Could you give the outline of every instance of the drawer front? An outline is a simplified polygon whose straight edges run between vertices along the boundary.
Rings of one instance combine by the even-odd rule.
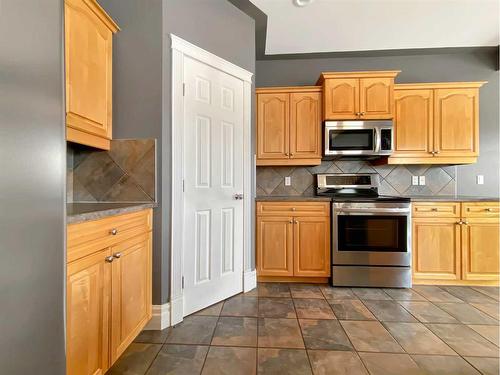
[[[462,205],[462,209],[461,216],[465,218],[468,217],[495,218],[498,218],[500,214],[500,209],[499,202],[463,202]]]
[[[257,202],[257,215],[262,216],[282,216],[280,215],[289,216],[330,216],[330,202],[288,202]]]
[[[124,240],[132,237],[152,230],[152,209],[146,209],[141,211],[109,217],[97,220],[74,224],[67,225],[67,263],[93,253],[107,247],[112,246]]]
[[[417,202],[412,204],[412,216],[415,217],[460,217],[460,202]]]

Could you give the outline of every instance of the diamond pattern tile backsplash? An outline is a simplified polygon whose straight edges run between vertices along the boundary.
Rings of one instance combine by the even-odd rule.
[[[357,160],[336,160],[334,161],[322,161],[321,165],[312,167],[257,167],[256,176],[256,196],[271,196],[314,195],[314,174],[319,173],[377,173],[380,177],[379,194],[400,196],[405,195],[423,195],[427,196],[438,195],[456,195],[456,166],[432,165],[372,165],[369,161]],[[426,185],[415,186],[411,184],[413,175],[426,177]],[[284,179],[287,175],[291,177],[291,186],[284,186]]]

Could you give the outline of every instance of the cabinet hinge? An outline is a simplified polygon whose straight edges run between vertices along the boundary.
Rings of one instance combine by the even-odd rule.
[[[184,288],[184,276],[182,276],[181,287],[183,290]]]
[[[182,180],[182,191],[185,192],[185,180]]]
[[[187,84],[183,83],[183,94],[181,95],[185,96],[185,91],[186,85]]]

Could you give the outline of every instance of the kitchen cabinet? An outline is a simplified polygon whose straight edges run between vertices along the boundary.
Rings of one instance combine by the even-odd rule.
[[[456,83],[395,84],[395,110],[394,127],[395,131],[394,144],[394,152],[388,160],[388,164],[464,164],[476,162],[479,152],[479,88],[486,82],[464,82]]]
[[[103,219],[68,225],[67,232],[67,328],[67,375],[78,375],[104,374],[145,326],[152,314],[151,251],[152,211],[148,209],[142,211],[110,217]]]
[[[257,202],[257,228],[256,232],[257,256],[257,273],[260,280],[291,281],[303,281],[325,279],[330,276],[330,225],[329,202]]]
[[[323,120],[362,120],[385,119],[392,119],[394,114],[394,79],[400,71],[368,71],[364,72],[326,72],[322,73],[317,83],[323,87]]]
[[[257,97],[257,165],[317,165],[321,163],[322,147],[321,100],[321,88],[313,86],[303,87],[260,88],[256,89]]]
[[[119,29],[115,22],[108,16],[95,0],[65,0],[65,70],[66,92],[66,139],[69,141],[108,150],[112,136],[112,37]]]
[[[499,256],[500,248],[498,240],[500,233],[499,206],[498,202],[418,202],[413,204],[413,263],[412,267],[414,283],[441,283],[485,285],[496,284],[500,280],[499,267]]]

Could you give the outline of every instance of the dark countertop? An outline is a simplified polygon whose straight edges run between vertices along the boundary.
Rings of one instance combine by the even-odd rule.
[[[68,203],[66,207],[67,224],[71,224],[100,219],[109,216],[110,216],[139,211],[144,209],[153,208],[157,206],[156,202],[144,203],[107,203],[104,202],[100,203]]]
[[[254,201],[325,201],[327,202],[331,201],[331,198],[326,196],[257,196]]]
[[[445,195],[441,196],[404,196],[410,198],[412,202],[437,202],[441,201],[443,202],[447,202],[451,201],[456,202],[466,201],[471,202],[482,202],[499,201],[499,197],[485,197],[453,195]],[[257,196],[254,201],[329,201],[333,200],[329,197],[323,196]]]

